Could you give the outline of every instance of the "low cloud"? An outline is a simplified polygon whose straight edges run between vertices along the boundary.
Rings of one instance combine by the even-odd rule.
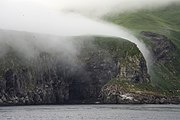
[[[123,38],[135,43],[141,51],[147,60],[149,53],[145,45],[136,38],[126,29],[104,21],[99,18],[104,15],[111,12],[121,12],[131,10],[135,10],[145,8],[149,8],[156,7],[169,4],[175,2],[180,1],[178,0],[140,0],[0,0],[0,50],[0,54],[5,54],[6,49],[5,45],[11,46],[12,48],[25,55],[32,56],[36,55],[38,52],[36,51],[43,51],[64,52],[64,54],[75,55],[77,51],[76,47],[69,41],[70,37],[77,36],[86,36],[84,35],[118,37]],[[30,32],[30,35],[24,32]],[[20,32],[14,32],[18,30]]]

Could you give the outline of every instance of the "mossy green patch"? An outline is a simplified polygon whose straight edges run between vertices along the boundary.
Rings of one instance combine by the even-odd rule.
[[[109,51],[113,56],[116,56],[120,58],[122,57],[123,58],[129,55],[129,56],[133,56],[139,54],[140,52],[136,45],[126,40],[113,38],[107,38],[97,37],[94,41],[93,43],[98,46]]]
[[[146,94],[161,95],[167,95],[169,94],[165,92],[159,89],[158,89],[150,84],[148,83],[144,83],[140,84],[129,82],[129,81],[116,78],[114,79],[113,79],[107,83],[107,87],[109,85],[118,85],[121,90],[128,93],[128,92],[132,93],[136,93],[140,92]]]

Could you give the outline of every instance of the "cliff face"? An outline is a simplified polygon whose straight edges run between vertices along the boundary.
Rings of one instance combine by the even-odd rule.
[[[115,23],[130,29],[136,33],[136,36],[143,40],[152,53],[152,65],[148,76],[146,63],[142,55],[135,45],[127,41],[108,38],[88,38],[88,41],[83,41],[82,38],[77,42],[81,47],[78,55],[70,59],[70,63],[68,58],[64,57],[62,58],[63,54],[54,54],[43,51],[34,58],[28,59],[23,56],[18,54],[12,49],[5,54],[0,50],[0,105],[25,104],[52,104],[75,103],[92,103],[96,102],[109,103],[180,103],[180,98],[171,96],[180,96],[180,41],[179,43],[180,36],[179,21],[180,15],[179,13],[180,9],[179,4],[177,4],[154,10],[140,10],[135,12],[116,15],[111,17],[108,20]],[[0,39],[4,39],[3,35],[8,33],[9,31],[4,32],[1,31],[3,34],[0,34]],[[30,36],[29,40],[35,36],[25,34],[23,40],[25,36]],[[5,45],[2,49],[6,49]]]
[[[112,80],[102,88],[101,92],[102,102],[107,103],[143,103],[154,104],[175,103],[180,103],[180,98],[178,97],[171,97],[179,94],[179,81],[177,73],[179,73],[178,68],[179,70],[179,67],[175,65],[178,63],[178,56],[174,56],[178,53],[178,49],[170,39],[164,35],[146,31],[144,31],[140,33],[141,37],[145,41],[146,41],[148,47],[152,54],[152,64],[149,69],[151,77],[151,83],[157,87],[153,87],[150,85],[145,83],[139,84],[134,84],[127,81],[121,81],[117,79]],[[136,64],[131,64],[131,62],[127,59],[124,61],[128,63],[124,64],[127,66],[131,66],[130,70],[125,69],[127,72],[124,73],[124,68],[122,65],[121,67],[121,71],[120,75],[126,77],[124,78],[128,78],[129,77],[125,74],[131,73],[129,70],[135,71],[134,70],[134,65],[138,65]],[[139,59],[134,58],[133,61],[137,63]],[[133,82],[136,83],[136,79],[134,80],[133,78]],[[142,66],[141,64],[140,66],[136,66],[138,67]]]
[[[26,58],[17,54],[12,48],[9,52],[0,58],[0,105],[27,104],[53,104],[76,103],[93,103],[99,101],[101,102],[102,98],[101,93],[103,86],[114,78],[127,81],[134,83],[149,83],[149,76],[147,72],[146,62],[140,52],[134,44],[124,40],[120,40],[109,38],[92,38],[92,40],[82,41],[80,39],[78,44],[81,43],[81,48],[79,53],[76,58],[73,62],[65,62],[68,61],[64,58],[60,57],[60,54],[53,54],[46,52],[41,52],[37,57],[31,58]]]
[[[164,35],[155,33],[153,32],[144,31],[140,33],[140,34],[145,41],[148,41],[149,44],[147,45],[151,51],[152,55],[152,61],[153,63],[150,70],[151,78],[153,84],[161,89],[166,92],[170,92],[168,93],[171,94],[179,96],[179,90],[180,86],[179,81],[179,65],[180,61],[179,60],[180,50],[178,44],[174,44],[177,42],[173,42],[173,40],[168,37]]]
[[[157,88],[163,92],[161,93],[166,93],[169,95],[180,96],[180,66],[179,68],[180,60],[180,26],[179,22],[180,16],[179,12],[180,10],[180,3],[175,3],[177,4],[173,4],[155,9],[148,10],[141,10],[129,12],[121,13],[117,15],[107,17],[106,19],[114,23],[125,27],[133,31],[138,38],[144,41],[144,42],[151,52],[152,54],[152,60],[151,69],[149,69],[149,73],[151,77],[151,84],[156,88]]]

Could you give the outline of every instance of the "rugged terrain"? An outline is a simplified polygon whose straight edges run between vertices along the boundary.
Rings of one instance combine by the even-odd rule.
[[[180,17],[180,4],[178,3],[176,4],[172,4],[168,6],[164,7],[157,8],[153,10],[147,10],[147,9],[130,12],[128,12],[121,14],[115,15],[111,17],[108,17],[108,20],[112,21],[116,24],[123,26],[133,31],[136,36],[144,42],[151,52],[152,64],[149,72],[151,77],[151,84],[155,87],[171,95],[179,96],[180,94],[180,66],[179,68],[180,60],[180,25],[179,21]]]
[[[0,103],[5,105],[12,104],[52,104],[75,103],[93,103],[98,101],[101,102],[101,90],[104,85],[109,81],[114,78],[118,78],[124,81],[128,81],[134,83],[149,83],[150,81],[149,76],[147,72],[146,62],[138,49],[135,44],[129,42],[125,40],[109,38],[91,37],[87,40],[83,40],[79,37],[77,39],[75,44],[81,44],[80,53],[76,56],[75,60],[67,62],[66,58],[61,58],[59,54],[52,54],[45,52],[41,52],[37,57],[31,58],[26,58],[18,54],[11,48],[9,50],[0,60],[1,67],[0,70],[0,80],[1,84],[0,89]]]
[[[6,46],[9,49],[7,53],[0,57],[0,105],[13,105],[36,104],[59,104],[82,103],[152,103],[156,104],[171,103],[180,103],[180,66],[179,68],[180,60],[180,28],[179,24],[180,14],[179,4],[172,5],[154,10],[143,10],[111,16],[106,19],[115,23],[123,26],[133,31],[135,35],[145,43],[151,52],[152,63],[149,69],[147,67],[146,62],[142,54],[138,49],[136,45],[126,40],[120,39],[97,37],[77,37],[74,44],[80,47],[77,55],[72,57],[64,56],[60,53],[49,53],[45,51],[41,51],[36,57],[31,58],[27,58],[22,55],[17,53],[13,48]],[[34,36],[29,33],[22,33],[26,36]]]

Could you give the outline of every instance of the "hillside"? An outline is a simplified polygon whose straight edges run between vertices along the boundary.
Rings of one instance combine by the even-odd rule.
[[[153,104],[180,103],[180,37],[180,4],[174,4],[169,6],[152,10],[142,10],[110,16],[104,19],[125,27],[131,30],[138,39],[143,41],[151,52],[151,64],[150,68],[147,68],[146,62],[141,52],[135,44],[123,39],[93,36],[77,36],[70,40],[70,43],[72,43],[71,50],[75,50],[75,52],[69,52],[70,49],[62,49],[62,51],[53,51],[54,49],[46,50],[46,48],[40,49],[36,46],[31,46],[37,53],[32,57],[26,57],[25,53],[29,52],[20,50],[16,47],[10,46],[7,44],[3,44],[3,47],[6,52],[2,51],[0,59],[0,105],[20,105],[43,104],[52,104],[103,103],[123,103],[127,104],[131,103],[140,104]],[[45,40],[50,38],[55,39],[61,39],[61,37],[55,36],[51,36],[34,33],[6,30],[0,30],[0,36],[2,40],[18,39],[27,41],[41,39]],[[57,48],[61,48],[63,46],[57,46]]]
[[[7,45],[6,44],[7,52],[0,59],[0,105],[35,104],[49,104],[82,103],[93,103],[97,101],[101,101],[101,90],[103,86],[111,80],[116,78],[120,78],[126,81],[134,83],[144,83],[148,84],[149,80],[149,76],[147,70],[146,63],[142,55],[135,44],[132,43],[125,40],[120,40],[111,38],[93,37],[89,37],[86,36],[82,37],[76,37],[73,43],[79,50],[78,54],[74,57],[69,54],[65,52],[68,56],[63,56],[64,52],[53,53],[41,50],[35,57],[27,58],[24,54],[20,53],[15,49]],[[2,30],[3,35],[3,39],[8,40],[9,36],[13,39],[13,38],[24,39],[28,39],[40,36],[42,36],[37,34],[22,32],[10,31],[6,31],[6,32]]]
[[[155,86],[162,89],[162,90],[174,95],[180,95],[179,89],[180,89],[180,56],[180,4],[173,4],[168,6],[160,8],[153,10],[142,10],[136,11],[129,13],[125,13],[108,17],[108,20],[114,22],[114,23],[125,27],[129,29],[134,32],[134,33],[139,39],[143,40],[152,53],[153,60],[152,61],[153,65],[151,66],[150,73],[151,79],[153,86]],[[160,59],[158,59],[158,55],[156,54],[159,54]]]

